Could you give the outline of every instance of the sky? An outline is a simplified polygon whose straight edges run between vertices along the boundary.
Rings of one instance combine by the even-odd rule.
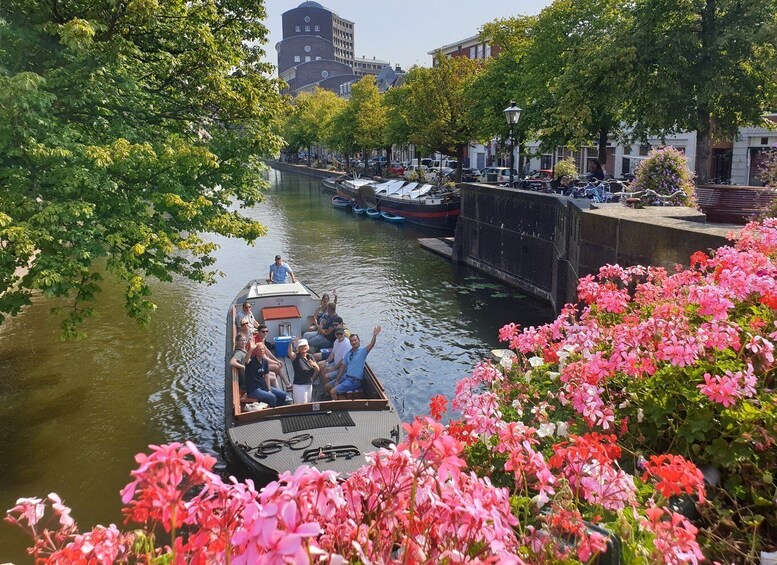
[[[400,64],[405,71],[414,65],[431,66],[431,57],[427,53],[445,45],[476,35],[483,24],[501,18],[519,15],[534,15],[550,4],[552,0],[317,0],[321,5],[354,23],[355,55],[359,57],[375,58],[388,61],[393,65]],[[269,40],[265,47],[267,61],[277,66],[277,55],[275,44],[282,39],[281,17],[284,12],[297,6],[304,0],[264,0],[268,16],[266,24],[270,32]]]

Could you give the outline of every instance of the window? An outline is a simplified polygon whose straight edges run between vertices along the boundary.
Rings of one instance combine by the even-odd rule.
[[[314,27],[314,31],[317,32],[321,31],[320,30],[320,26],[319,25],[315,25]]]
[[[760,142],[761,145],[768,145],[768,137],[761,137]]]
[[[310,62],[311,60],[311,56],[305,56],[305,62]]]
[[[480,43],[477,47],[477,59],[482,59],[483,57],[483,45],[481,44]]]
[[[305,22],[308,23],[309,23],[311,19],[310,16],[305,16],[304,19]]]
[[[295,55],[294,58],[294,62],[298,63],[301,62],[301,57],[299,55]]]
[[[310,32],[310,26],[305,26],[305,32]]]
[[[471,46],[470,48],[469,57],[471,59],[475,59],[476,57],[476,48],[475,46]]]
[[[301,27],[299,26],[295,26],[295,32],[299,33],[300,31],[301,33]]]
[[[322,78],[328,78],[329,76],[329,72],[327,70],[323,70],[321,73]]]
[[[320,56],[316,56],[315,60],[320,60],[321,58]]]
[[[312,48],[308,45],[306,45],[304,46],[304,50],[306,53],[310,53],[311,49]]]
[[[491,45],[488,43],[486,43],[485,46],[485,58],[487,59],[491,58]]]
[[[552,155],[550,154],[543,154],[540,158],[540,169],[542,169],[547,170],[552,169]]]

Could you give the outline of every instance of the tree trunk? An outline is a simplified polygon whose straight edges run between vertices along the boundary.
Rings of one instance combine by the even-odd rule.
[[[307,148],[307,166],[310,167],[311,165],[311,157],[312,147],[310,144]]]
[[[699,125],[697,130],[696,147],[695,173],[697,183],[703,183],[707,182],[709,173],[711,153],[711,134],[712,132],[710,112],[704,107],[697,108],[697,120]]]
[[[455,182],[459,183],[461,182],[463,162],[464,158],[465,151],[469,144],[461,144],[456,146],[457,158],[457,166],[455,174]]]
[[[346,152],[345,155],[346,173],[349,174],[351,173],[350,162],[350,157],[348,152]]]
[[[598,151],[597,160],[599,161],[602,167],[607,170],[610,175],[612,175],[614,168],[614,163],[612,169],[607,169],[607,144],[609,132],[607,128],[602,128],[599,130]]]

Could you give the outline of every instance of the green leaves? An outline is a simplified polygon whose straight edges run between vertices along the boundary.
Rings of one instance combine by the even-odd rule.
[[[34,288],[61,299],[64,337],[82,337],[78,327],[91,312],[81,304],[95,299],[101,283],[96,274],[104,265],[126,283],[127,313],[144,323],[154,308],[146,277],[169,280],[174,273],[202,282],[213,281],[213,244],[204,242],[197,234],[211,231],[252,241],[266,233],[262,226],[235,213],[231,206],[236,199],[250,206],[260,200],[264,168],[259,158],[277,153],[281,141],[276,132],[285,103],[278,93],[278,81],[267,77],[259,46],[267,37],[261,2],[229,2],[229,9],[217,3],[141,0],[121,4],[99,0],[53,5],[24,0],[9,0],[0,12],[0,91],[0,294],[0,315],[17,313]]]

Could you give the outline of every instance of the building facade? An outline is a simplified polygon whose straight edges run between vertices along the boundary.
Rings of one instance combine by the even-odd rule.
[[[320,87],[338,92],[342,84],[359,79],[354,72],[354,23],[341,17],[315,1],[306,1],[282,14],[283,39],[275,45],[278,56],[278,74],[289,86],[282,92],[294,95]]]

